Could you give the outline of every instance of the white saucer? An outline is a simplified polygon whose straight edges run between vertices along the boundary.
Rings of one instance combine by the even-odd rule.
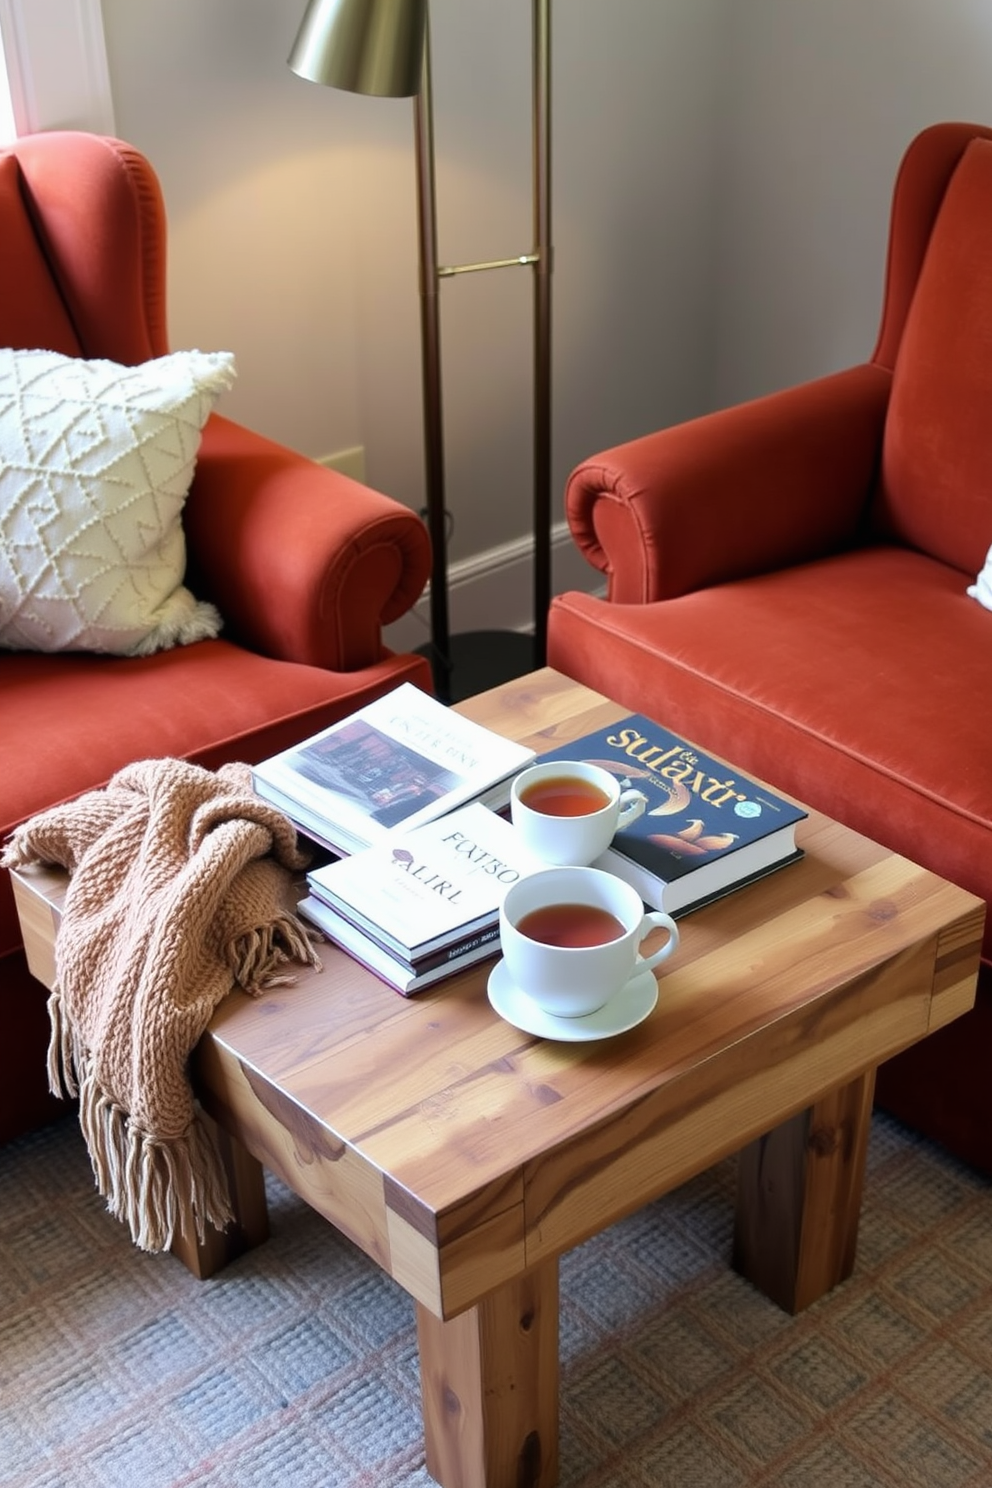
[[[500,959],[492,969],[488,982],[488,998],[495,1011],[507,1021],[524,1032],[552,1040],[575,1042],[596,1040],[617,1035],[634,1027],[646,1019],[655,1007],[658,997],[658,984],[653,972],[647,969],[635,975],[619,994],[593,1013],[578,1017],[561,1017],[547,1013],[510,980],[504,960]]]

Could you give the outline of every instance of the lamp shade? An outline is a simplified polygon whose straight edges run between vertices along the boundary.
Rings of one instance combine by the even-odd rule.
[[[427,20],[428,0],[310,0],[289,58],[289,65],[299,76],[329,86],[363,94],[384,97],[412,96],[420,91]]]

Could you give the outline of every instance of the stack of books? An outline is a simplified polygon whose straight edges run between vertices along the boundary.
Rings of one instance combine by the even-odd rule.
[[[254,791],[280,809],[301,831],[335,853],[354,853],[477,799],[497,810],[507,806],[512,777],[535,759],[535,752],[467,719],[407,682],[331,727],[253,767]]]
[[[324,933],[405,996],[422,989],[497,952],[499,907],[510,883],[545,866],[524,848],[509,822],[497,813],[507,806],[513,777],[536,758],[535,752],[471,721],[407,683],[320,733],[252,768],[255,790],[288,816],[301,831],[340,858],[311,871],[302,910]],[[542,758],[592,761],[645,794],[646,810],[638,820],[619,831],[597,864],[633,885],[646,904],[678,916],[731,892],[801,856],[795,832],[804,810],[643,715],[631,714],[617,723],[557,747]]]
[[[523,876],[546,866],[524,848],[510,822],[482,804],[475,802],[355,854],[312,870],[308,875],[309,894],[300,905],[301,912],[334,941],[405,996],[418,991],[478,961],[499,953],[499,909],[506,891]]]

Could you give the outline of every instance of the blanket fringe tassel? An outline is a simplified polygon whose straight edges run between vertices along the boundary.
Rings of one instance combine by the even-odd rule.
[[[50,1035],[47,1059],[48,1084],[51,1094],[60,1099],[73,1099],[79,1094],[75,1076],[75,1052],[69,1021],[64,1017],[61,993],[57,984],[49,996],[47,1007],[50,1023]]]
[[[192,1225],[202,1243],[207,1222],[222,1231],[233,1220],[226,1175],[212,1139],[203,1125],[196,1117],[182,1136],[168,1139],[153,1138],[135,1126],[126,1112],[101,1091],[89,1074],[82,1079],[80,1095],[80,1122],[89,1152],[98,1189],[106,1199],[109,1212],[128,1225],[134,1244],[146,1251],[168,1250],[178,1232],[188,1233]]]
[[[177,1137],[152,1137],[134,1124],[127,1112],[101,1089],[83,1051],[75,1045],[63,1014],[57,990],[48,999],[52,1030],[49,1048],[49,1080],[53,1095],[79,1097],[79,1118],[98,1189],[114,1217],[128,1225],[134,1243],[144,1251],[168,1251],[178,1233],[189,1235],[194,1229],[199,1242],[204,1242],[207,1223],[222,1231],[233,1220],[227,1176],[210,1131],[196,1116],[184,1134]]]
[[[222,1231],[233,1219],[226,1172],[209,1129],[197,1116],[179,1137],[153,1137],[135,1125],[127,1111],[111,1099],[96,1081],[87,1052],[76,1038],[57,983],[47,1002],[51,1029],[48,1053],[49,1090],[58,1097],[80,1098],[79,1118],[98,1188],[112,1214],[128,1225],[135,1245],[147,1251],[167,1250],[178,1232],[189,1234],[192,1226],[202,1244],[207,1223]],[[236,983],[249,993],[296,980],[286,969],[290,960],[319,968],[320,963],[307,927],[293,915],[286,915],[237,938],[227,946],[227,960]]]
[[[238,985],[250,994],[256,994],[268,987],[292,983],[297,979],[284,968],[291,961],[319,968],[321,964],[313,945],[315,938],[299,918],[287,914],[238,937],[226,946],[225,958]]]

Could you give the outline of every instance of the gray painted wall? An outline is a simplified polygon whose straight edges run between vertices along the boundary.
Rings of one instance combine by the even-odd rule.
[[[992,118],[992,8],[983,0],[590,0],[554,0],[554,485],[557,509],[567,473],[584,456],[643,431],[864,358],[875,341],[891,180],[904,146],[917,129],[941,117]],[[416,508],[423,504],[412,114],[409,102],[352,97],[300,81],[285,66],[304,0],[102,0],[117,131],[148,153],[163,180],[170,222],[172,343],[234,349],[240,376],[224,410],[315,457],[363,444],[368,481]],[[530,247],[529,6],[525,0],[434,0],[432,8],[441,260],[492,258]],[[464,566],[528,532],[530,493],[530,298],[526,270],[455,280],[442,286],[449,500],[454,516],[451,558]],[[556,567],[556,586],[597,580],[581,563]]]
[[[942,119],[992,122],[992,6],[982,0],[741,0],[729,7],[733,57],[728,129],[718,192],[722,206],[716,315],[709,386],[713,405],[729,403],[863,360],[873,351],[879,321],[891,190],[902,152],[919,129]]]

